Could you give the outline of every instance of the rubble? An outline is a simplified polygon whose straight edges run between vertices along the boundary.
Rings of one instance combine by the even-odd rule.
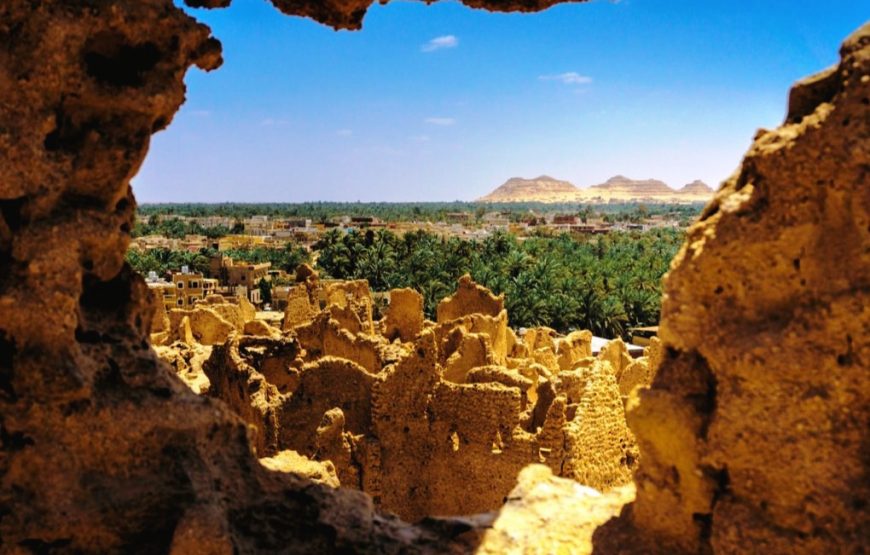
[[[320,483],[335,488],[339,487],[340,483],[336,474],[334,466],[328,461],[324,463],[318,463],[291,450],[280,451],[276,456],[260,458],[260,463],[269,470],[288,473],[303,477],[316,483]]]
[[[262,455],[288,450],[334,466],[343,486],[366,490],[381,507],[412,521],[431,514],[467,514],[497,509],[514,485],[515,475],[529,463],[545,463],[558,475],[573,477],[592,487],[608,489],[629,483],[638,457],[633,438],[627,428],[616,373],[604,356],[589,367],[560,371],[558,365],[542,373],[532,370],[534,361],[511,358],[522,370],[503,366],[516,345],[500,300],[465,276],[459,282],[458,293],[441,303],[446,321],[425,327],[421,300],[408,293],[396,295],[397,309],[388,308],[384,320],[370,326],[363,324],[373,300],[364,282],[313,282],[310,293],[327,298],[327,307],[313,318],[260,345],[287,346],[284,358],[267,373],[258,371],[272,360],[251,347],[253,339],[234,335],[214,353],[205,367],[214,386],[207,393],[229,404],[253,427],[257,452]],[[536,350],[546,350],[555,361],[556,349],[563,346],[563,362],[589,354],[591,334],[579,331],[563,339],[552,331]],[[394,330],[395,338],[367,333],[367,329]],[[552,395],[538,396],[539,388],[550,388]],[[390,328],[406,321],[411,329]],[[489,314],[470,312],[482,306]],[[282,365],[288,373],[275,374]]]
[[[574,481],[555,477],[547,466],[531,465],[523,469],[518,476],[516,486],[508,496],[504,507],[495,515],[492,523],[488,525],[481,544],[476,553],[480,555],[542,555],[554,553],[562,553],[574,555],[585,555],[594,553],[593,534],[597,528],[619,514],[623,506],[635,498],[634,486],[630,484],[604,494],[594,489],[583,486]]]

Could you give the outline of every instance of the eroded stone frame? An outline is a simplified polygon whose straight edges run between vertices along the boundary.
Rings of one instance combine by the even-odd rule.
[[[220,45],[205,28],[167,0],[4,0],[0,6],[0,527],[0,552],[189,552],[394,553],[474,551],[491,519],[428,519],[415,526],[376,512],[364,493],[330,489],[264,469],[252,454],[246,426],[221,404],[192,394],[157,360],[147,341],[151,311],[144,282],[123,263],[136,206],[128,183],[143,161],[151,135],[167,126],[184,99],[183,75],[192,64],[209,71],[220,66]],[[760,132],[738,171],[725,182],[690,233],[666,280],[661,327],[666,353],[654,385],[635,399],[628,417],[642,449],[636,501],[594,535],[599,552],[745,552],[748,546],[769,552],[860,552],[868,548],[868,468],[870,311],[870,26],[865,25],[844,42],[839,65],[794,86],[785,123],[777,130]],[[358,28],[371,0],[272,0],[284,13],[307,16],[338,28]],[[557,3],[553,0],[463,0],[468,6],[501,10],[536,10]],[[223,7],[230,0],[187,0],[190,6]]]

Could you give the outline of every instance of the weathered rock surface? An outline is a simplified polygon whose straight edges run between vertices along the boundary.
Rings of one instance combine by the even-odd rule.
[[[666,279],[660,331],[664,353],[652,388],[642,392],[629,417],[642,451],[632,523],[664,551],[735,553],[751,549],[789,553],[862,552],[868,548],[868,436],[870,417],[870,149],[870,23],[843,42],[840,65],[797,84],[791,94],[787,122],[775,131],[760,130],[739,171],[725,183],[690,232]]]
[[[423,309],[423,296],[412,289],[395,289],[390,292],[390,303],[385,315],[383,334],[390,342],[397,338],[404,342],[410,341],[419,334],[423,327],[424,322]]]
[[[303,284],[291,287],[288,296],[283,325],[284,330],[292,329],[294,326],[302,324],[308,321],[317,313],[316,304],[312,302],[307,286]]]
[[[339,29],[361,29],[363,19],[367,10],[377,0],[270,0],[279,10],[290,15],[302,15]],[[583,2],[588,0],[459,0],[465,5],[475,8],[482,8],[494,11],[538,11],[559,3],[574,2]],[[190,6],[225,7],[229,5],[232,0],[185,0]],[[422,0],[431,3],[439,0]]]
[[[452,321],[467,316],[478,315],[494,317],[498,316],[504,308],[504,300],[503,295],[497,296],[485,288],[473,282],[470,276],[466,274],[460,278],[457,292],[453,295],[442,300],[437,307],[437,322],[442,323]]]
[[[136,207],[128,182],[143,160],[151,134],[167,126],[183,100],[185,71],[193,64],[212,70],[220,64],[220,44],[169,0],[113,1],[7,0],[0,4],[0,349],[0,547],[4,552],[347,553],[473,552],[493,519],[427,519],[413,526],[376,511],[368,495],[345,489],[337,490],[261,466],[252,451],[249,426],[222,402],[193,394],[147,344],[153,313],[143,281],[122,264]],[[759,134],[740,171],[726,182],[690,236],[667,281],[662,326],[664,354],[652,388],[642,393],[631,414],[643,457],[637,477],[637,500],[593,534],[599,552],[719,552],[860,553],[868,550],[867,463],[870,262],[868,258],[868,166],[870,162],[870,27],[866,26],[845,41],[839,66],[794,87],[785,126]],[[339,27],[357,28],[371,0],[275,0],[280,9]],[[514,542],[532,541],[528,551],[565,538],[567,525],[555,520],[531,519]],[[465,0],[472,7],[533,10],[554,4],[552,0]],[[559,415],[565,404],[547,380],[537,393]],[[578,537],[601,515],[591,508],[574,513]],[[189,5],[224,7],[230,0],[188,0]]]
[[[210,385],[209,380],[203,369],[205,362],[210,358],[212,350],[211,346],[202,346],[195,341],[191,334],[188,341],[181,340],[167,346],[155,346],[154,350],[161,359],[169,364],[186,385],[195,393],[204,394],[208,392]]]
[[[322,463],[314,461],[291,450],[280,452],[272,457],[261,458],[260,463],[270,470],[289,473],[302,477],[317,483],[321,483],[334,488],[340,487],[340,483],[332,463],[328,461]]]
[[[634,499],[634,486],[628,485],[604,494],[570,480],[554,477],[550,469],[542,465],[529,465],[518,475],[518,483],[486,532],[476,553],[480,555],[535,555],[562,554],[581,555],[593,553],[593,534],[597,528],[619,514],[623,506]]]

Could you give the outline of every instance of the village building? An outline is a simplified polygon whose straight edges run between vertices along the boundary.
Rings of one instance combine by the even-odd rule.
[[[156,271],[150,271],[145,278],[146,283],[150,290],[154,292],[158,300],[163,303],[164,307],[168,310],[175,307],[176,297],[175,285],[159,276]]]
[[[175,307],[182,308],[188,308],[193,306],[195,302],[205,297],[205,290],[203,282],[205,278],[202,273],[194,272],[190,272],[188,266],[183,266],[180,272],[173,273],[172,277],[172,281],[175,291]]]
[[[270,235],[274,228],[274,222],[270,221],[268,216],[264,215],[257,215],[243,221],[245,235],[260,236],[265,236]]]
[[[250,249],[258,247],[263,247],[265,244],[265,240],[263,236],[241,235],[227,235],[229,236],[221,237],[218,241],[218,250],[222,251],[238,249]]]
[[[244,285],[250,289],[255,288],[261,279],[265,279],[270,280],[269,271],[271,267],[271,262],[258,263],[254,264],[238,261],[240,262],[236,262],[229,259],[231,264],[227,266],[227,283],[231,286]]]

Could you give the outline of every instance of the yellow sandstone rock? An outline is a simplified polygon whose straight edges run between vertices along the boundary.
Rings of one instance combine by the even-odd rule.
[[[593,535],[597,528],[619,514],[623,506],[635,498],[634,486],[630,484],[616,488],[606,493],[581,485],[574,481],[556,477],[548,467],[541,465],[529,465],[518,474],[518,483],[507,497],[505,505],[492,516],[493,521],[484,534],[482,543],[476,551],[477,555],[583,555],[592,554],[594,550]]]
[[[292,473],[318,483],[337,488],[340,484],[334,467],[330,461],[320,462],[314,461],[291,450],[284,450],[273,456],[259,459],[262,465],[272,471]]]

